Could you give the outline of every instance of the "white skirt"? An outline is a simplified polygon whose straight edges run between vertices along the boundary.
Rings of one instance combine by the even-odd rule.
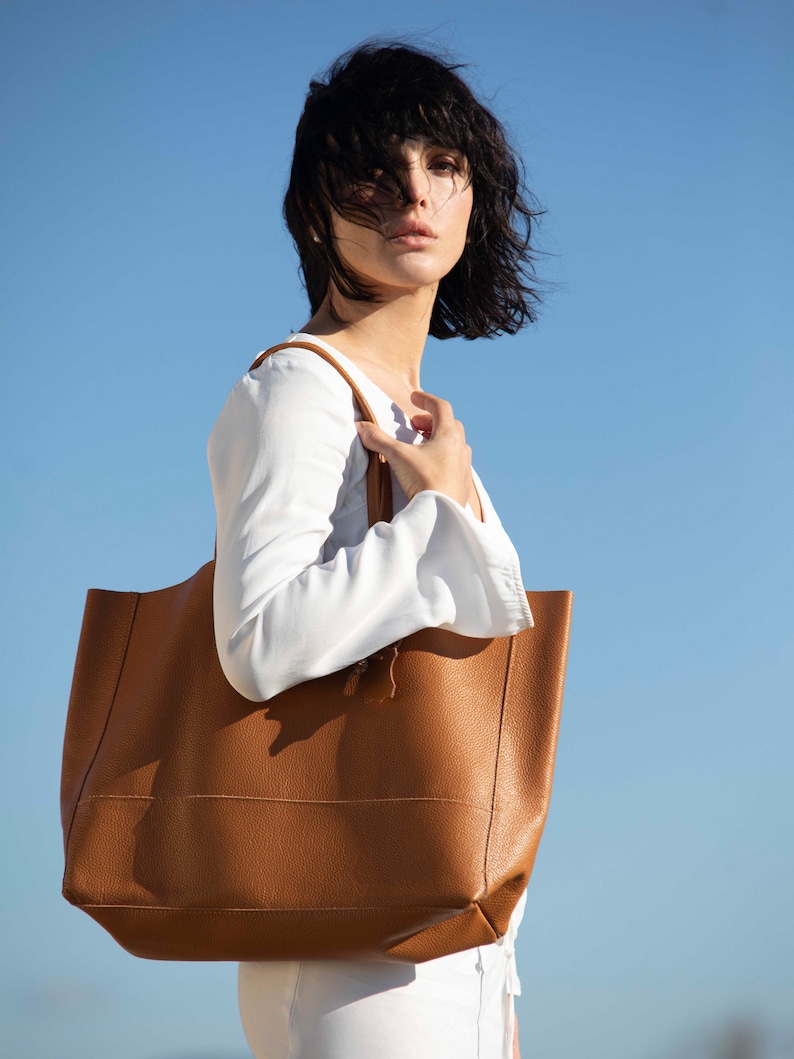
[[[515,910],[506,936],[496,943],[418,964],[383,963],[372,961],[294,961],[242,963],[239,968],[239,999],[243,1028],[255,1059],[511,1059],[514,1024],[513,997],[521,992],[515,965],[515,936],[527,901],[524,893]]]

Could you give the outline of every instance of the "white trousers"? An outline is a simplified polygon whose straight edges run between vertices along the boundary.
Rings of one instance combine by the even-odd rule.
[[[513,996],[520,993],[514,954],[515,933],[523,911],[525,894],[515,912],[508,935],[499,942],[420,964],[381,963],[372,961],[292,961],[239,964],[239,999],[243,1028],[255,1059],[512,1059]]]

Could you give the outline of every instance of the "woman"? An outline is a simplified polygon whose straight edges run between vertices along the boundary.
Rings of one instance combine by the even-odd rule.
[[[215,618],[219,656],[228,679],[244,695],[259,702],[305,680],[339,670],[420,629],[437,626],[475,637],[509,636],[532,624],[515,552],[475,472],[462,427],[447,402],[420,389],[420,366],[426,338],[513,333],[534,315],[529,233],[534,214],[522,197],[518,166],[496,118],[478,102],[452,66],[410,46],[370,44],[340,58],[324,81],[312,82],[298,131],[284,215],[298,250],[313,315],[303,329],[286,340],[319,344],[352,376],[375,412],[379,426],[363,422],[346,381],[312,351],[297,346],[274,353],[236,385],[211,434],[209,456],[218,517]],[[519,1054],[512,998],[519,991],[512,950],[523,899],[502,942],[415,965],[346,961],[248,963],[240,965],[240,1003],[245,1034],[257,1059],[494,1059]],[[368,528],[366,494],[367,449],[384,454],[393,473],[394,520]]]

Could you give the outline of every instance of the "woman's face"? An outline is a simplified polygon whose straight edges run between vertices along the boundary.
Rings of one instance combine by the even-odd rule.
[[[389,190],[374,184],[355,189],[355,200],[373,210],[381,223],[378,231],[333,212],[333,233],[338,254],[348,268],[376,289],[381,298],[423,288],[434,287],[456,264],[464,249],[473,200],[473,195],[465,158],[457,151],[435,146],[419,140],[408,139],[398,149],[406,195],[406,202],[402,205]]]

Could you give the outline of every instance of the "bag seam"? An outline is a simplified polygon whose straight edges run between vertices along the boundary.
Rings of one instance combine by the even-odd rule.
[[[358,913],[363,911],[382,912],[449,912],[456,915],[466,913],[472,906],[460,907],[452,907],[431,905],[407,907],[400,905],[364,905],[331,907],[325,906],[309,907],[274,907],[270,908],[254,907],[233,908],[221,907],[202,907],[166,906],[142,904],[102,903],[79,902],[72,902],[83,909],[115,909],[138,910],[145,912],[176,912],[191,915],[195,913],[209,914],[228,913],[261,915],[275,913],[297,913],[301,914],[317,912],[326,915],[345,912]],[[473,906],[482,914],[498,939],[499,936],[477,902]]]
[[[495,813],[495,806],[497,791],[502,736],[508,685],[513,653],[514,637],[510,636],[507,655],[505,663],[505,672],[495,757],[493,789],[489,820],[486,835],[483,871],[483,882],[484,886],[483,899],[488,896],[489,888],[488,873],[491,838]]]
[[[292,805],[357,805],[417,802],[438,803],[464,806],[480,812],[489,813],[491,808],[458,799],[428,796],[356,799],[300,799],[216,794],[159,795],[107,794],[105,795],[90,795],[78,802],[77,808],[95,801],[190,801],[209,800],[222,801],[274,803]]]
[[[70,820],[66,843],[67,852],[64,873],[64,884],[69,864],[69,851],[71,834],[78,809],[83,800],[82,795],[89,776],[93,768],[106,735],[110,719],[117,695],[130,644],[132,631],[137,614],[141,593],[136,593],[135,601],[129,623],[124,650],[119,667],[115,685],[111,697],[102,731],[93,755],[84,775]]]

